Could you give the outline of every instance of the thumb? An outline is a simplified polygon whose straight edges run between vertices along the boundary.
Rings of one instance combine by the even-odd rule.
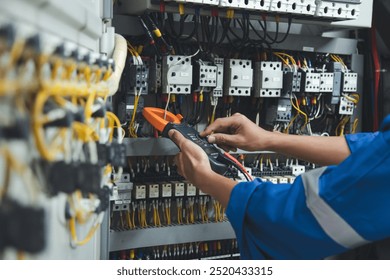
[[[234,147],[236,147],[237,143],[237,137],[238,136],[234,135],[219,133],[214,133],[208,137],[208,142],[213,144],[229,146]]]
[[[179,148],[181,151],[181,147],[183,143],[186,139],[181,133],[176,130],[172,129],[170,131],[169,129],[168,135],[170,138]]]

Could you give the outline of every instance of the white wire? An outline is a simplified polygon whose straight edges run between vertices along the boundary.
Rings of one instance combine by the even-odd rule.
[[[92,164],[97,164],[98,162],[98,154],[97,149],[96,142],[90,141],[88,142],[88,146],[90,154],[90,160]]]
[[[169,103],[171,94],[171,92],[169,91],[167,100],[166,105],[164,111],[164,121],[166,118],[166,116]]]

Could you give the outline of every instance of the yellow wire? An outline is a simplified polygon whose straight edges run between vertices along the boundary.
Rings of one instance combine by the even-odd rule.
[[[359,122],[358,118],[356,118],[353,123],[352,130],[352,134],[355,134],[357,130],[358,122]]]
[[[306,126],[308,122],[308,118],[306,114],[307,113],[305,113],[301,110],[300,109],[298,103],[298,101],[297,104],[294,104],[292,97],[293,96],[290,96],[290,100],[292,105],[294,108],[294,109],[298,111],[298,113],[302,114],[305,118],[305,124],[301,127],[305,127]],[[297,101],[299,100],[295,100]]]
[[[135,98],[133,111],[132,118],[129,125],[129,133],[131,137],[136,138],[137,138],[137,135],[135,129],[135,118],[137,111],[139,100],[140,99],[140,95],[137,94],[136,96],[135,94]]]
[[[289,132],[290,128],[298,116],[300,114],[296,114],[291,120],[286,128],[284,132],[287,134],[289,134]]]
[[[127,222],[130,229],[134,228],[132,226],[130,215],[130,209],[128,209],[126,213]]]
[[[282,59],[282,61],[285,65],[289,65],[288,61],[281,56],[281,55],[274,53],[275,57],[276,55],[281,61]]]
[[[293,65],[297,65],[296,61],[293,56],[290,55],[282,52],[274,52],[274,54],[278,56],[279,58],[279,56],[283,56],[288,57],[291,61]]]
[[[79,241],[78,239],[76,231],[76,221],[74,217],[72,217],[69,221],[69,227],[73,243],[78,246],[82,246],[86,244],[91,240],[95,233],[98,228],[99,228],[100,224],[98,224],[92,227],[85,238],[83,239],[85,240]]]

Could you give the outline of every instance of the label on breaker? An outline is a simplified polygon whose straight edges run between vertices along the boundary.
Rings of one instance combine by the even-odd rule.
[[[149,198],[158,198],[159,196],[159,185],[157,184],[153,184],[155,185],[149,185]]]
[[[135,192],[135,199],[146,199],[146,185],[138,185],[137,187],[136,185]]]
[[[170,184],[163,184],[162,187],[162,197],[172,197],[172,185]]]
[[[185,193],[184,183],[175,183],[175,196],[178,197],[182,197],[186,194]]]
[[[189,183],[187,185],[187,196],[196,196],[196,190],[197,190],[195,186],[193,184]]]

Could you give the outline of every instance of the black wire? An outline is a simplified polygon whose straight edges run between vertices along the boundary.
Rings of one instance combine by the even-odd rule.
[[[184,25],[185,21],[188,16],[187,13],[186,15],[182,16],[184,15],[180,15],[179,34],[178,39],[182,37],[184,30]]]
[[[197,28],[196,24],[195,20],[196,22],[196,18],[195,15],[193,19],[194,25],[192,32],[187,36],[182,37],[184,38],[180,38],[181,41],[187,41],[193,39],[195,34],[197,33]]]
[[[220,18],[221,24],[221,25],[223,28],[223,32],[221,37],[217,44],[218,45],[220,45],[226,38],[227,33],[230,25],[231,21],[230,19],[226,19]]]
[[[284,36],[281,40],[274,42],[277,43],[281,43],[285,41],[289,35],[291,29],[292,21],[292,17],[290,14],[288,21],[288,27],[286,32]]]
[[[196,118],[193,123],[193,125],[199,124],[203,118],[204,116],[205,111],[205,107],[204,103],[206,102],[202,101],[204,102],[198,102],[198,107],[197,111],[198,113]]]
[[[169,33],[171,37],[173,37],[177,39],[178,38],[178,34],[177,34],[175,29],[174,27],[174,23],[173,16],[172,14],[168,14],[167,16],[168,20],[168,22],[170,29],[171,32],[167,32]]]
[[[273,38],[267,34],[268,38],[272,39],[271,40],[269,43],[271,44],[276,43],[279,36],[279,20],[278,22],[277,20],[276,25],[275,37]]]
[[[195,38],[197,42],[199,47],[200,47],[199,32],[199,15],[195,15],[194,21],[195,37]]]

